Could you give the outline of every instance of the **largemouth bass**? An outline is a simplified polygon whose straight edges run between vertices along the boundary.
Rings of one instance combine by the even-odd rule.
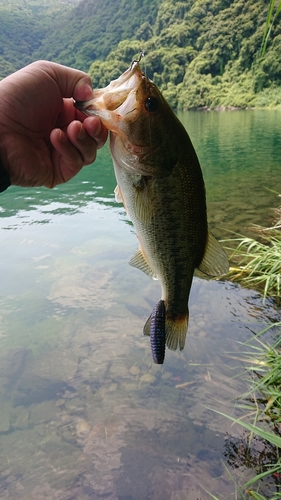
[[[155,339],[154,359],[155,363],[164,363],[163,344],[172,350],[184,348],[188,324],[188,301],[194,273],[197,268],[205,276],[219,276],[228,272],[228,259],[218,242],[208,229],[204,181],[198,159],[190,139],[185,129],[168,104],[155,84],[142,72],[139,61],[133,61],[129,69],[106,87],[95,90],[93,99],[86,102],[76,102],[75,107],[89,115],[97,115],[110,132],[110,147],[117,183],[115,194],[116,200],[123,203],[126,211],[133,223],[139,242],[139,249],[129,263],[153,278],[161,280],[162,297],[144,327],[144,333],[152,335]]]

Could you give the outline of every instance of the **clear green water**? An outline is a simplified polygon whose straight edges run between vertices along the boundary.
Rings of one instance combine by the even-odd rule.
[[[279,319],[279,312],[270,301],[264,307],[260,295],[227,282],[194,280],[190,301],[190,325],[185,350],[181,353],[168,351],[163,367],[152,364],[149,340],[142,335],[143,325],[160,295],[159,285],[126,264],[137,247],[137,240],[121,206],[115,203],[113,193],[115,182],[109,151],[104,148],[94,166],[87,167],[71,182],[54,190],[9,188],[0,198],[0,304],[0,499],[19,500],[86,500],[90,499],[129,500],[192,500],[209,498],[204,488],[226,500],[232,497],[234,487],[221,462],[231,463],[229,434],[238,440],[244,432],[207,408],[233,413],[235,398],[246,389],[245,383],[235,375],[243,372],[243,364],[231,358],[244,349],[240,344],[262,329],[267,322]],[[250,223],[271,223],[273,214],[270,208],[279,206],[279,197],[265,188],[280,192],[281,113],[273,111],[187,113],[179,115],[189,132],[201,162],[206,184],[210,226],[218,238],[229,236],[228,229],[245,233]],[[256,473],[248,468],[241,461],[233,473],[240,484]]]

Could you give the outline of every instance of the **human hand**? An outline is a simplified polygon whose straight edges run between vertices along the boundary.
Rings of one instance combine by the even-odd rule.
[[[0,82],[0,158],[5,169],[10,176],[11,184],[25,187],[44,186],[51,188],[58,184],[66,182],[78,173],[84,165],[88,165],[95,160],[97,149],[103,146],[107,137],[107,131],[97,117],[87,117],[73,107],[73,100],[87,100],[92,98],[92,91],[90,78],[86,73],[47,61],[37,61],[14,73]]]

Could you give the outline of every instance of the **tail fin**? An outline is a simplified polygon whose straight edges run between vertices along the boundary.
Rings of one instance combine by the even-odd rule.
[[[178,319],[173,320],[171,319],[167,319],[165,328],[166,332],[166,343],[167,347],[171,350],[176,350],[179,346],[180,350],[184,349],[187,330],[188,324],[188,313],[185,317]]]
[[[188,324],[188,314],[182,318],[173,320],[166,318],[165,308],[165,304],[163,300],[160,300],[154,308],[151,315],[148,319],[144,326],[144,334],[150,336],[152,352],[152,356],[155,363],[163,365],[165,353],[165,343],[170,350],[175,350],[179,347],[182,351],[184,347]]]

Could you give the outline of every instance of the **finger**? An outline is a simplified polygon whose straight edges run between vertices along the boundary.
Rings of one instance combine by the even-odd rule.
[[[75,147],[79,152],[83,160],[83,164],[86,165],[93,163],[96,157],[97,146],[97,142],[95,138],[90,136],[84,127],[84,124],[78,121],[74,121],[69,124],[66,132],[69,140]],[[96,128],[98,133],[99,133],[100,126],[99,119],[96,124]]]
[[[74,107],[72,98],[64,98],[63,101],[63,106],[62,110],[57,118],[56,127],[57,128],[65,129],[73,120],[79,120],[80,122],[84,122],[87,117],[85,114],[79,111],[75,108]],[[97,119],[97,116],[93,118]]]
[[[54,167],[54,178],[51,186],[46,187],[53,187],[54,185],[66,182],[76,175],[81,169],[85,163],[78,149],[72,143],[68,138],[66,133],[59,129],[53,129],[50,135],[50,139],[54,149],[52,156],[52,159]]]
[[[72,97],[76,100],[88,100],[93,97],[92,84],[90,77],[85,73],[79,70],[74,69],[66,66],[51,62],[45,61],[39,61],[32,63],[47,73],[53,78],[55,82],[59,87],[62,97]]]
[[[83,120],[83,125],[89,136],[90,136],[96,140],[97,145],[97,149],[100,149],[105,143],[107,139],[108,131],[104,125],[102,123],[98,117],[93,116],[91,117],[86,117],[84,121]]]

